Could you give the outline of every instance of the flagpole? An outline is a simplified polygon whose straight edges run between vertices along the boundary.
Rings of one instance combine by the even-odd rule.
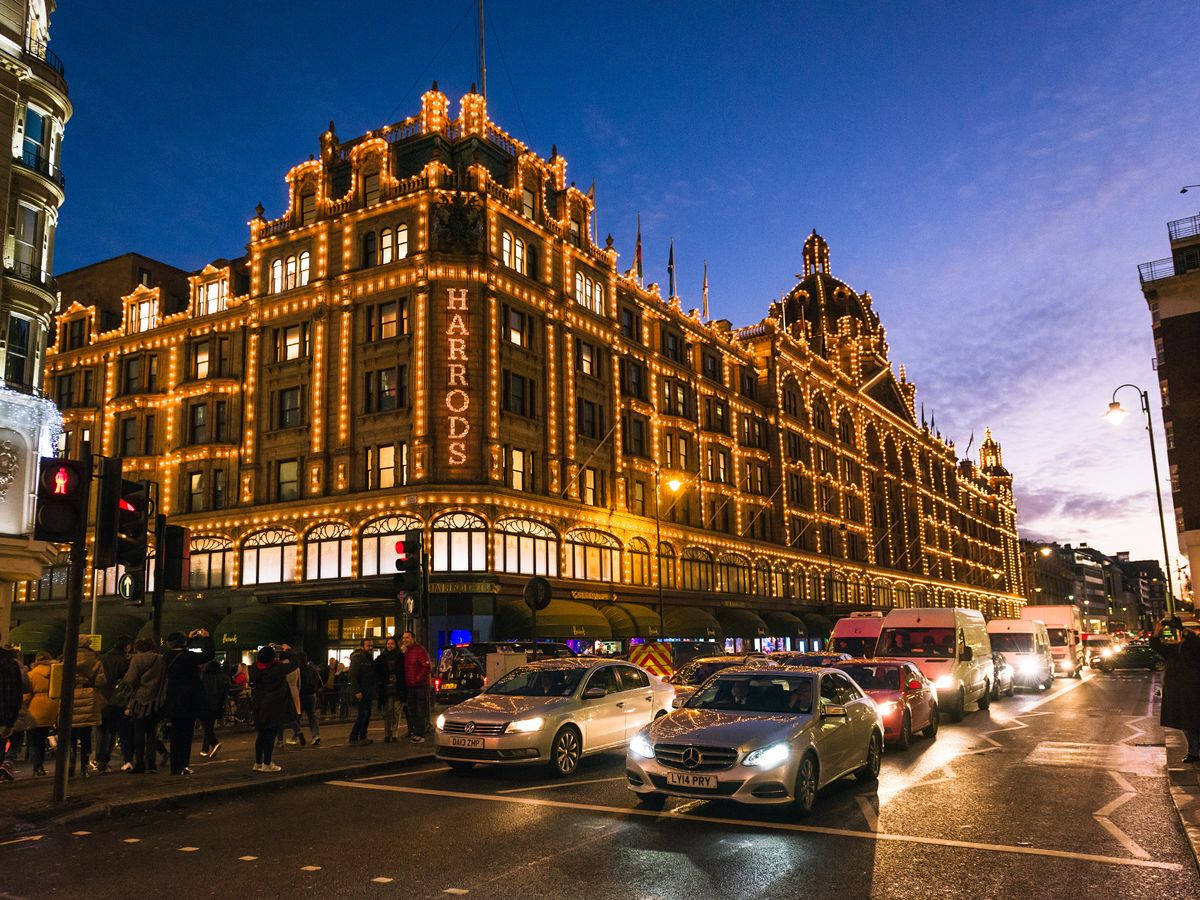
[[[707,260],[704,261],[702,293],[703,319],[707,322],[709,319],[709,286],[707,272]]]

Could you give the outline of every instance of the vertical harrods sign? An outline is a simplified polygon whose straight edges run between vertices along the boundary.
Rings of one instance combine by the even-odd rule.
[[[479,295],[466,286],[442,286],[431,292],[431,363],[427,376],[431,430],[434,442],[431,470],[434,480],[450,482],[474,482],[483,478],[484,399],[487,389],[484,376],[486,355],[482,345],[485,328],[480,320]]]
[[[472,436],[471,422],[468,414],[471,404],[468,365],[470,361],[468,288],[447,288],[447,309],[446,347],[447,375],[444,403],[447,416],[447,463],[452,469],[465,465],[468,460],[468,441]]]

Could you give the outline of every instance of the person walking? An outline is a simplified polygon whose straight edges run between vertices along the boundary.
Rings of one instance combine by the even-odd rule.
[[[124,714],[125,692],[121,683],[129,667],[132,642],[128,637],[121,636],[116,639],[112,648],[100,658],[106,682],[99,690],[101,702],[100,719],[95,753],[97,774],[106,774],[109,770],[115,744],[119,737],[124,761],[132,769],[132,723]]]
[[[213,643],[206,630],[198,629],[186,635],[176,632],[167,637],[168,648],[164,655],[166,679],[165,715],[169,723],[170,767],[172,775],[192,774],[190,758],[196,720],[204,711],[204,692],[199,669],[215,657]]]
[[[91,637],[87,635],[79,635],[73,695],[70,759],[67,775],[74,777],[77,747],[80,778],[88,777],[88,766],[92,752],[92,729],[100,724],[100,714],[103,701],[99,691],[106,683],[100,656],[90,645]]]
[[[29,710],[33,726],[30,732],[30,750],[33,766],[33,775],[38,778],[46,775],[44,766],[49,734],[57,721],[59,710],[59,699],[50,699],[50,687],[51,669],[55,659],[47,651],[38,651],[29,672],[31,691]]]
[[[223,714],[226,708],[230,681],[220,663],[214,659],[205,663],[200,669],[202,708],[200,718],[203,734],[201,755],[209,759],[215,758],[221,745],[215,734],[215,723]]]
[[[337,685],[336,680],[341,667],[336,657],[330,657],[328,664],[323,669],[322,712],[327,717],[331,717],[337,712]]]
[[[306,654],[297,650],[290,655],[296,666],[295,679],[296,685],[292,700],[297,702],[297,715],[290,724],[294,739],[304,746],[305,740],[301,727],[301,718],[306,719],[312,736],[311,743],[314,747],[320,745],[320,729],[317,708],[318,695],[322,684],[321,672],[315,665],[308,661]]]
[[[262,772],[280,772],[282,767],[271,762],[276,739],[282,727],[292,718],[290,690],[287,681],[287,676],[296,666],[290,659],[281,660],[273,646],[267,645],[259,650],[254,666],[250,671],[253,717],[257,733],[255,748],[255,763],[251,771]],[[284,644],[282,650],[286,653],[289,648]]]
[[[406,697],[405,685],[404,656],[394,636],[388,636],[385,642],[385,649],[375,660],[375,675],[378,689],[379,705],[383,717],[385,733],[384,742],[394,742],[398,740],[398,719],[403,714],[407,720],[405,709]]]
[[[1187,746],[1184,762],[1191,763],[1200,762],[1200,621],[1190,619],[1182,621],[1176,617],[1172,622],[1179,639],[1174,643],[1165,641],[1162,636],[1167,620],[1157,622],[1150,640],[1151,645],[1166,662],[1162,675],[1162,696],[1160,712],[1160,725],[1183,731]]]
[[[402,647],[404,651],[404,661],[410,741],[414,743],[423,743],[428,729],[430,714],[430,680],[432,669],[430,658],[425,648],[416,641],[412,632],[407,631],[402,634]]]
[[[371,705],[375,698],[377,689],[373,657],[373,642],[371,638],[364,638],[359,647],[351,654],[349,668],[349,688],[357,707],[356,719],[349,736],[350,745],[369,744],[373,742],[367,735],[371,713]]]
[[[0,647],[0,782],[10,782],[14,778],[10,764],[6,760],[7,747],[25,702],[27,682],[16,652],[9,646]]]
[[[156,650],[153,642],[149,638],[138,639],[127,673],[122,682],[126,689],[128,699],[125,714],[133,723],[134,764],[128,771],[136,774],[157,772],[155,724],[165,698],[166,682],[166,665],[162,655]]]

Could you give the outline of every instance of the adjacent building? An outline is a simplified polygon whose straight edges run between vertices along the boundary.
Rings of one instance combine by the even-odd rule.
[[[1137,631],[1149,628],[1165,612],[1165,578],[1158,560],[1131,561],[1126,550],[1109,556],[1083,542],[1077,545],[1020,540],[1025,578],[1024,595],[1030,605],[1055,605],[1070,604],[1078,606],[1086,630],[1100,632]]]
[[[344,142],[331,127],[320,136],[319,154],[287,172],[287,207],[273,220],[257,208],[245,257],[216,261],[186,276],[169,266],[126,256],[67,275],[45,382],[64,413],[66,448],[88,439],[95,452],[123,458],[127,477],[155,480],[161,510],[192,531],[190,588],[167,601],[176,621],[225,618],[217,636],[226,649],[242,649],[287,630],[317,652],[340,652],[403,615],[392,587],[397,539],[419,530],[429,553],[432,642],[527,634],[531,621],[520,592],[535,574],[550,579],[554,600],[538,618],[538,634],[592,642],[659,636],[783,644],[819,637],[844,610],[960,604],[1014,616],[1025,601],[1011,477],[990,432],[974,462],[915,415],[916,386],[893,363],[874,299],[833,274],[829,246],[815,231],[804,244],[801,277],[759,322],[741,328],[703,313],[618,265],[618,250],[593,232],[594,199],[568,180],[563,156],[541,157],[490,121],[483,96],[467,93],[456,116],[435,84],[411,118]],[[57,608],[53,569],[20,592],[26,615],[47,615]],[[117,571],[97,571],[92,589],[104,605],[113,602]]]
[[[7,638],[15,584],[37,576],[54,555],[53,547],[32,540],[38,456],[53,455],[60,428],[60,416],[53,403],[42,395],[45,347],[54,327],[57,288],[51,275],[58,213],[65,197],[65,181],[60,166],[62,136],[72,111],[61,61],[49,48],[49,16],[54,7],[52,0],[14,0],[0,4],[0,129],[9,131],[11,153],[0,155],[0,208],[5,214],[5,234],[0,271],[0,644]]]

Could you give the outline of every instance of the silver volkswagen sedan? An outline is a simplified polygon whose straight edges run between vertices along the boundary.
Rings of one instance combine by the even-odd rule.
[[[653,722],[631,738],[626,760],[627,784],[645,807],[661,808],[667,796],[731,800],[747,804],[791,804],[800,816],[811,811],[820,788],[851,773],[868,783],[877,780],[883,748],[883,728],[874,702],[843,672],[826,668],[784,667],[769,669],[736,668],[722,670],[707,681],[679,709]]]
[[[631,737],[657,716],[664,715],[671,707],[674,689],[642,668],[626,662],[584,657],[539,661],[512,670],[481,693],[444,711],[436,720],[436,756],[455,770],[469,769],[476,764],[547,763],[554,775],[567,776],[575,771],[583,755],[624,747]]]

